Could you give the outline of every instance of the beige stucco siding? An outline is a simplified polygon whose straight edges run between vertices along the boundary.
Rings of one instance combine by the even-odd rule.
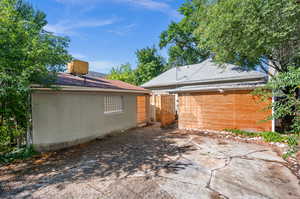
[[[69,146],[90,140],[97,137],[101,137],[113,131],[123,130],[137,126],[136,105],[136,95],[126,94],[98,93],[76,92],[65,92],[61,91],[55,92],[39,91],[32,94],[32,106],[33,128],[33,143],[36,148],[41,151],[63,148]],[[122,95],[124,102],[124,111],[121,113],[116,113],[104,114],[104,95]]]

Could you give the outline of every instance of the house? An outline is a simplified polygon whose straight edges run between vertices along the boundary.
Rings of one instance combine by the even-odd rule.
[[[36,150],[41,151],[46,151],[60,149],[101,137],[115,131],[120,131],[135,127],[140,124],[148,122],[147,109],[147,96],[149,96],[150,91],[140,87],[135,86],[116,80],[109,80],[97,77],[93,77],[86,75],[88,70],[88,64],[85,62],[75,61],[73,66],[79,70],[77,71],[69,67],[69,73],[59,73],[56,83],[58,89],[44,88],[37,85],[33,85],[32,102],[32,117],[33,123],[32,138],[32,142]]]
[[[272,114],[272,111],[265,108],[272,102],[262,102],[256,97],[251,94],[254,89],[265,85],[267,78],[265,74],[258,71],[250,70],[243,70],[239,67],[231,64],[220,65],[215,63],[210,59],[198,64],[172,68],[141,86],[154,92],[152,97],[175,94],[176,98],[176,104],[178,116],[178,125],[180,129],[212,130],[239,129],[253,131],[272,131],[272,121],[261,122]],[[152,107],[156,107],[155,100],[151,100]],[[152,112],[152,120],[156,110],[157,112],[157,108]]]

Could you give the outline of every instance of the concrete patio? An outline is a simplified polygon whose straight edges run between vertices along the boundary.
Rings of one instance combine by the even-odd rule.
[[[209,137],[199,133],[189,133],[174,129],[161,130],[158,126],[145,127],[118,134],[83,145],[49,154],[24,162],[0,168],[0,198],[102,198],[106,199],[133,198],[146,198],[209,199],[225,198],[236,199],[271,199],[300,199],[300,190],[299,179],[286,167],[286,163],[271,147]]]

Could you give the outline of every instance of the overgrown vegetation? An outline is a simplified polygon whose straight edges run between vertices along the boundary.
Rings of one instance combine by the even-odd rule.
[[[33,147],[32,146],[30,147],[22,146],[24,147],[16,148],[12,149],[9,153],[0,154],[0,164],[7,164],[12,162],[16,160],[24,160],[29,158],[35,155],[38,155],[39,153],[35,151]]]
[[[22,0],[0,0],[0,81],[0,153],[2,158],[4,154],[9,154],[17,148],[25,144],[25,133],[30,130],[31,126],[30,109],[30,96],[31,90],[30,85],[34,83],[49,86],[55,79],[56,72],[63,70],[66,63],[71,59],[66,50],[69,43],[69,38],[60,37],[56,36],[51,33],[44,30],[43,28],[47,23],[45,14],[35,9],[30,5]],[[31,154],[26,149],[24,154]],[[12,155],[11,157],[18,157],[18,155]]]
[[[253,69],[259,66],[261,70],[274,77],[270,82],[259,94],[269,101],[270,93],[265,90],[271,90],[277,101],[273,105],[275,112],[274,117],[282,120],[283,127],[282,132],[299,132],[300,127],[299,124],[299,93],[300,43],[300,3],[296,0],[228,0],[224,1],[218,0],[214,1],[208,0],[195,0],[199,5],[197,10],[194,14],[194,20],[200,22],[195,32],[196,36],[199,40],[199,47],[207,49],[214,55],[214,60],[221,64],[226,63],[233,63],[244,68],[248,68]],[[277,71],[276,74],[268,71]]]
[[[119,66],[113,67],[110,72],[110,74],[106,77],[109,79],[114,80],[118,80],[126,82],[132,84],[136,84],[135,73],[135,69],[134,71],[129,63],[125,64],[123,64]]]
[[[271,79],[269,81],[265,87],[257,89],[254,94],[259,96],[264,101],[269,100],[273,95],[277,98],[269,108],[273,108],[274,112],[272,117],[268,119],[280,119],[284,118],[281,131],[284,132],[289,132],[300,133],[300,97],[299,99],[300,92],[299,88],[300,84],[300,68],[293,67],[289,67],[287,72],[281,72],[279,73]],[[267,92],[271,90],[273,92]]]
[[[194,20],[193,15],[198,8],[200,2],[191,0],[186,0],[178,10],[178,12],[184,17],[178,22],[171,22],[167,29],[161,33],[159,45],[161,49],[166,48],[168,49],[168,66],[170,67],[188,65],[195,64],[199,63],[209,57],[209,53],[206,49],[199,46],[200,38],[195,36],[194,32],[198,26],[200,21]]]
[[[286,158],[296,153],[296,149],[298,145],[298,141],[300,140],[300,134],[290,134],[284,135],[277,132],[252,132],[235,129],[225,129],[225,131],[230,132],[236,135],[246,137],[261,137],[266,142],[273,142],[284,143],[288,145],[289,147],[289,149],[287,153],[282,156],[285,158]]]
[[[157,76],[163,72],[167,69],[167,66],[163,57],[159,55],[156,48],[154,47],[147,47],[136,51],[137,63],[137,68],[133,70],[130,64],[126,64],[112,68],[107,78],[109,79],[116,80],[120,80],[129,83],[137,85],[141,85],[146,82]]]

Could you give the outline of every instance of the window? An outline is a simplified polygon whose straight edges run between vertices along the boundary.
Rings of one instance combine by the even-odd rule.
[[[114,113],[123,112],[123,96],[105,96],[104,103],[104,113]]]

